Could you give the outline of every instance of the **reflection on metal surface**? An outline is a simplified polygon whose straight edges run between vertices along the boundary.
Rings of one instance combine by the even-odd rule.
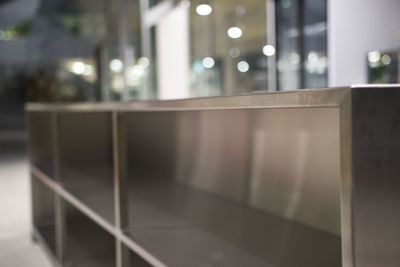
[[[218,247],[226,259],[217,266],[240,266],[244,259],[253,266],[261,266],[271,261],[278,266],[337,266],[341,261],[340,242],[340,182],[339,109],[333,108],[305,108],[273,109],[148,112],[132,112],[126,114],[128,143],[129,192],[130,232],[143,246],[155,246],[155,250],[170,266],[183,266],[195,257],[193,253],[202,253],[198,260],[210,254],[212,246]],[[178,230],[173,235],[188,235],[183,239],[174,240],[175,247],[191,247],[201,240],[210,246],[208,252],[206,247],[198,251],[186,249],[189,256],[178,261],[173,251],[156,243],[177,238],[168,235],[165,228]],[[234,252],[222,242],[232,243],[244,253],[235,263],[229,262]],[[284,240],[289,238],[298,249],[293,251]],[[308,247],[299,250],[298,245],[308,241]],[[322,256],[320,260],[314,258],[316,252]],[[143,229],[153,232],[150,237]],[[212,233],[214,238],[207,237],[207,233]],[[283,261],[290,256],[293,261]]]
[[[176,180],[193,187],[253,206],[290,219],[336,234],[340,235],[340,181],[339,148],[339,117],[338,110],[334,108],[316,108],[312,109],[237,110],[223,111],[157,112],[142,112],[129,114],[130,129],[129,134],[129,164],[134,179],[146,179],[150,177],[157,180]]]
[[[393,267],[400,266],[400,166],[400,89],[393,87],[384,89],[376,88],[361,89],[352,92],[352,106],[353,166],[353,192],[354,239],[355,257],[356,265],[364,267],[383,266]]]
[[[53,191],[144,259],[155,266],[246,266],[317,267],[398,266],[400,261],[399,206],[399,115],[400,85],[385,85],[291,92],[176,101],[112,104],[45,105],[41,104],[28,105],[30,138],[31,173]],[[47,141],[55,134],[54,143],[60,142],[60,150]],[[60,161],[59,167],[51,168],[52,158]],[[115,226],[111,223],[113,215],[120,217]],[[33,183],[34,196],[41,192]],[[61,181],[57,179],[57,168],[61,171]],[[60,210],[60,203],[54,202],[55,209]],[[114,169],[114,184],[112,178],[112,165],[119,170]],[[52,121],[50,112],[59,119]],[[127,262],[119,254],[120,263]],[[44,236],[50,233],[36,232]],[[116,253],[122,253],[122,246]]]

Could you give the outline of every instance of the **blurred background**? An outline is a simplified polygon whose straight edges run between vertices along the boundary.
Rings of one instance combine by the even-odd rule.
[[[7,221],[0,221],[0,242],[11,242],[9,233],[18,228],[26,240],[29,222],[27,171],[23,155],[25,150],[24,103],[29,102],[87,102],[159,100],[227,95],[342,86],[364,83],[398,83],[400,78],[399,64],[400,38],[400,0],[170,0],[0,0],[0,173],[1,217],[5,219],[4,213],[16,214]],[[15,203],[9,201],[10,195],[21,197],[20,209],[10,209]],[[0,252],[0,263],[8,255],[8,261],[13,253]],[[24,222],[19,229],[15,222]]]
[[[119,101],[166,99],[228,95],[254,92],[332,87],[361,83],[394,83],[399,81],[398,61],[400,42],[400,2],[395,0],[235,0],[70,0],[0,0],[0,129],[9,129],[8,133],[0,130],[0,138],[23,138],[24,134],[17,130],[23,128],[23,106],[26,101],[38,102]]]

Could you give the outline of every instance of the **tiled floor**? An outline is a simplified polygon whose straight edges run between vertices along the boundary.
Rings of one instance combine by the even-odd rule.
[[[24,153],[6,153],[2,151],[0,145],[0,267],[47,267],[51,265],[47,257],[44,253],[40,246],[32,242],[30,232],[31,217],[30,208],[30,188],[28,176],[28,165]]]

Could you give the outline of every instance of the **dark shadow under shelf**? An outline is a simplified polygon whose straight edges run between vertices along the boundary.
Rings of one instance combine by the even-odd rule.
[[[35,225],[35,228],[38,234],[40,234],[41,237],[46,244],[46,245],[53,254],[55,254],[56,250],[55,237],[55,225],[53,224],[42,224],[38,225]]]
[[[67,214],[66,235],[67,239],[66,242],[67,263],[72,267],[111,267],[115,266],[115,239],[114,237],[73,207],[67,205],[69,211]]]

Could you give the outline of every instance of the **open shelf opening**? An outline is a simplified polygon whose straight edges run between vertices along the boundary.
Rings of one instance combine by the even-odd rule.
[[[71,193],[109,222],[114,223],[113,171],[111,117],[110,113],[104,112],[84,113],[73,112],[69,113],[59,113],[59,120],[60,163],[60,173],[62,185]]]
[[[128,225],[126,232],[132,239],[169,266],[225,266],[336,267],[341,265],[340,208],[339,120],[338,110],[334,108],[315,108],[311,109],[236,110],[145,112],[127,113],[128,211]]]
[[[35,229],[51,252],[55,253],[56,249],[55,234],[55,201],[54,192],[38,179],[32,175],[31,181],[32,195],[32,208],[33,224]]]
[[[64,202],[66,213],[66,232],[65,236],[66,252],[66,259],[65,266],[76,267],[111,267],[115,266],[115,238],[110,234],[75,208],[66,202]]]
[[[122,245],[122,266],[127,267],[152,267],[152,265],[150,264],[133,251],[123,244]]]
[[[43,172],[53,179],[53,168],[54,170],[53,161],[53,143],[52,112],[27,112],[29,139],[29,148],[30,160],[32,164],[33,164]]]

